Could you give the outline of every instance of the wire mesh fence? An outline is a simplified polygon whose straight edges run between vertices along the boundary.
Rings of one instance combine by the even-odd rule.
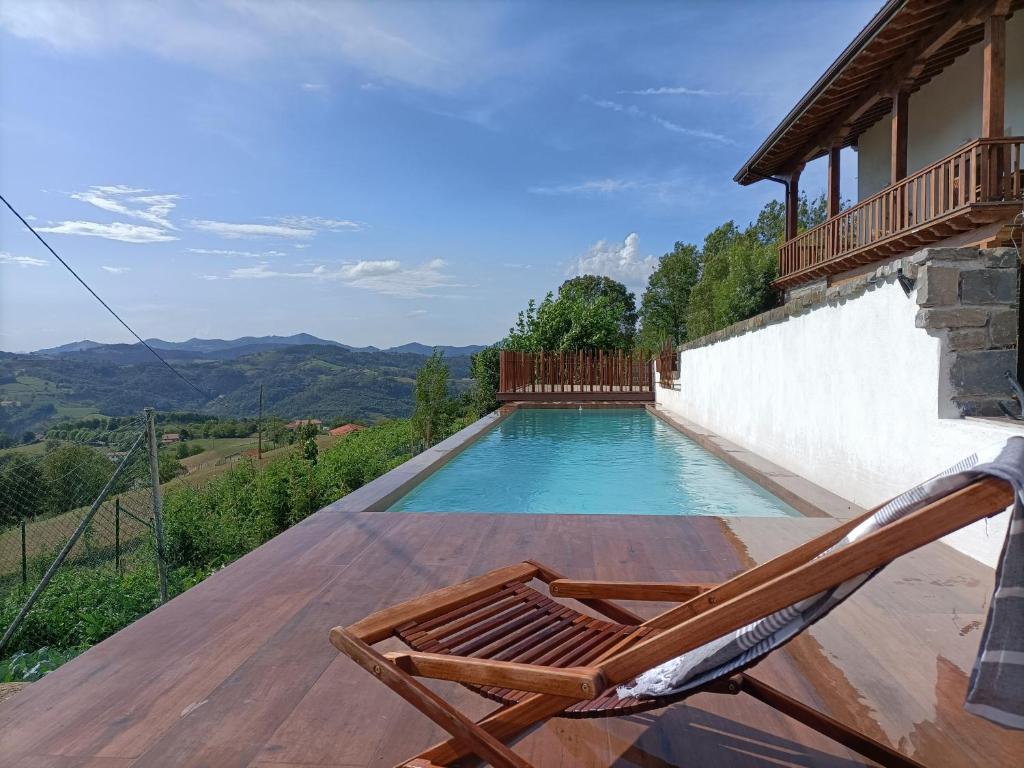
[[[146,418],[142,415],[110,421],[106,430],[82,440],[66,440],[48,447],[42,455],[11,455],[0,467],[0,629],[3,633],[0,656],[12,651],[52,646],[71,648],[99,640],[118,612],[133,608],[124,602],[156,605],[160,599],[157,548],[155,542],[151,465],[146,437]],[[131,599],[112,606],[109,597],[124,594],[124,581],[132,583]]]

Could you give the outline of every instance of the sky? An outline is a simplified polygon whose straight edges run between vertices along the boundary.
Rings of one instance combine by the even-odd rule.
[[[881,0],[686,2],[320,2],[312,0],[119,1],[3,0],[0,4],[0,192],[140,335],[174,340],[306,332],[352,345],[492,343],[503,336],[521,308],[577,273],[607,274],[640,294],[659,257],[679,241],[700,243],[707,232],[729,219],[745,224],[783,188],[769,181],[742,188],[731,177],[882,4]],[[87,338],[106,343],[133,339],[6,209],[0,209],[0,350],[26,351]],[[822,160],[807,167],[800,183],[811,195],[825,190]],[[854,197],[856,163],[844,162],[843,194]]]

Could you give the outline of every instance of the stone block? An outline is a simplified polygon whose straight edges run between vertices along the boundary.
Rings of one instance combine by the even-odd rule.
[[[1014,309],[993,311],[989,325],[989,333],[992,345],[998,347],[1016,345],[1018,340],[1018,311]]]
[[[915,323],[916,327],[932,330],[938,330],[967,327],[983,327],[989,319],[989,314],[986,310],[975,308],[954,307],[956,308],[927,308],[919,310],[916,316]]]
[[[940,247],[938,248],[925,248],[913,255],[911,259],[914,263],[919,264],[936,261],[965,261],[974,260],[979,258],[979,249],[971,247],[959,248]]]
[[[921,269],[917,279],[917,298],[918,304],[925,307],[950,306],[957,303],[961,271],[954,267],[942,266],[932,263]]]
[[[1019,264],[1016,249],[1008,247],[1000,248],[983,249],[979,252],[983,259],[985,266],[993,268],[1016,268]]]
[[[1005,375],[1007,371],[1014,372],[1016,368],[1016,350],[964,351],[957,354],[950,370],[950,378],[957,398],[972,397],[1004,398],[1009,397],[1010,389]]]
[[[989,349],[990,344],[989,334],[985,328],[965,328],[950,331],[948,338],[948,347],[951,351],[974,350]]]
[[[1007,394],[1006,398],[990,399],[975,399],[953,398],[961,415],[975,417],[1001,417],[1006,416],[999,407],[999,402],[1002,401],[1006,403],[1012,412],[1016,412],[1017,407]]]
[[[961,272],[960,298],[964,304],[1015,304],[1017,297],[1017,269],[979,269],[977,270],[965,270]]]

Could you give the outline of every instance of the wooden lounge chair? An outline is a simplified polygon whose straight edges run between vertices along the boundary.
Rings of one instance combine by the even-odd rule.
[[[471,755],[501,768],[530,766],[507,745],[550,717],[582,718],[618,716],[660,708],[698,692],[749,695],[883,766],[920,766],[915,761],[771,687],[741,669],[681,694],[654,698],[620,697],[616,687],[655,667],[773,613],[881,567],[900,556],[978,520],[999,513],[1014,501],[1010,484],[986,476],[845,546],[830,550],[874,511],[868,512],[776,558],[717,585],[569,580],[549,567],[533,561],[505,567],[378,612],[350,626],[331,629],[330,640],[340,650],[451,734],[451,738],[400,764],[409,768],[444,766]],[[504,706],[475,723],[415,678],[453,680]],[[611,600],[678,601],[679,605],[646,621]],[[408,652],[381,654],[371,646],[394,635],[411,647]],[[573,598],[603,619],[558,602],[553,597]],[[546,583],[549,597],[529,584],[535,580]]]

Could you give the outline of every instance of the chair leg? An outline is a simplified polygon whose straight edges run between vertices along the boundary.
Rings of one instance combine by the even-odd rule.
[[[533,768],[528,762],[518,756],[483,728],[458,711],[414,678],[398,668],[382,655],[350,633],[340,628],[335,628],[330,635],[332,643],[359,665],[401,696],[427,717],[448,732],[469,751],[488,761],[495,768]]]
[[[922,764],[846,725],[802,703],[743,672],[741,687],[742,691],[782,713],[886,768],[926,768]]]

